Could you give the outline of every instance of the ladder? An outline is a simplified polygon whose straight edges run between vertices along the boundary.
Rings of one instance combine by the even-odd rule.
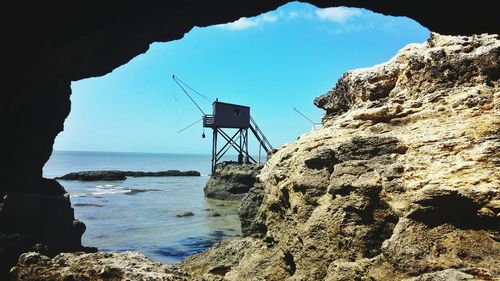
[[[260,164],[261,160],[261,149],[264,149],[267,154],[268,154],[272,151],[273,147],[272,146],[259,127],[253,118],[250,115],[250,125],[249,127],[252,132],[258,141],[259,143],[259,157],[258,161]]]

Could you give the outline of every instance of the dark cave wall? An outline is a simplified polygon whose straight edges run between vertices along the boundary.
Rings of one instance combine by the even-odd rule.
[[[71,81],[103,75],[124,64],[134,57],[147,51],[149,44],[158,41],[169,41],[179,39],[194,26],[205,26],[233,21],[243,16],[251,17],[274,9],[290,1],[239,1],[236,6],[234,1],[221,0],[213,1],[123,1],[103,4],[96,1],[39,1],[32,3],[21,1],[2,5],[0,21],[1,46],[3,76],[0,85],[0,115],[2,135],[1,153],[4,166],[1,170],[0,204],[0,280],[20,253],[42,243],[49,253],[81,249],[79,245],[84,226],[75,220],[69,202],[59,205],[59,211],[50,208],[52,202],[63,202],[64,190],[60,191],[57,182],[42,180],[42,167],[50,156],[55,137],[63,130],[63,123],[70,110]],[[499,26],[490,1],[475,1],[473,6],[460,4],[437,6],[425,1],[376,0],[356,1],[305,1],[320,7],[339,6],[363,7],[383,14],[411,17],[435,32],[446,34],[498,33]],[[48,239],[62,231],[67,232],[67,239]],[[37,208],[22,208],[23,204],[37,206]],[[21,210],[27,211],[20,219],[18,215]],[[57,194],[51,193],[55,185],[58,190]],[[471,15],[481,15],[473,20]]]

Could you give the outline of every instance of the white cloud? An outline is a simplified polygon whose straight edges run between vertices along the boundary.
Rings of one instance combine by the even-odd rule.
[[[260,18],[263,21],[261,22],[266,22],[273,23],[277,21],[278,17],[275,15],[273,15],[268,13],[263,15]],[[258,19],[259,21],[259,17]]]
[[[342,7],[333,7],[335,8],[316,9],[318,10],[311,9],[303,11],[291,11],[283,13],[282,11],[265,13],[256,17],[249,18],[243,17],[231,23],[217,25],[220,27],[232,30],[242,30],[254,28],[268,24],[277,23],[280,19],[293,20],[302,19],[309,20],[313,20],[317,19],[327,21],[331,21],[339,23],[345,23],[354,17],[362,15],[361,9]]]
[[[242,17],[236,21],[226,24],[222,25],[230,29],[237,30],[241,30],[250,28],[258,26],[260,24],[255,20],[253,20],[248,18]]]
[[[323,20],[332,21],[340,23],[343,23],[354,17],[358,16],[362,14],[361,10],[353,8],[339,7],[335,7],[331,8],[319,9],[315,11],[320,20]]]
[[[233,30],[242,30],[256,27],[261,25],[264,23],[273,23],[277,22],[278,18],[278,16],[271,13],[267,13],[256,17],[250,18],[243,17],[233,22],[225,24],[221,24],[217,26]]]
[[[315,18],[314,14],[310,11],[304,10],[306,11],[290,11],[285,15],[282,16],[282,17],[287,19],[288,20],[296,20],[301,19],[312,20]]]
[[[300,14],[299,13],[295,11],[292,11],[288,13],[288,19],[294,19],[300,16]]]

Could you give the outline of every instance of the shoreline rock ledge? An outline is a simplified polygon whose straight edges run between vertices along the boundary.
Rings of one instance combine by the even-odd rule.
[[[217,165],[216,169],[216,173],[213,174],[208,181],[204,189],[205,197],[213,199],[224,200],[241,200],[245,195],[254,185],[258,181],[257,177],[263,166],[263,164],[240,164],[229,162],[224,162]]]
[[[144,280],[160,280],[169,281],[188,280],[188,274],[176,265],[168,265],[150,261],[141,253],[128,251],[119,253],[106,253],[102,252],[94,253],[85,253],[81,252],[73,253],[62,253],[51,259],[48,257],[35,252],[24,253],[20,257],[17,265],[10,270],[12,280],[23,281],[64,280]]]
[[[67,180],[90,181],[109,181],[124,180],[128,177],[163,177],[186,176],[201,176],[200,172],[191,170],[187,171],[171,170],[154,172],[132,171],[105,170],[99,171],[84,171],[69,173],[61,177],[57,177],[54,179]]]

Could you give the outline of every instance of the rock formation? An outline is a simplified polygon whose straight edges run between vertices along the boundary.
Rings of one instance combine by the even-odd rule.
[[[316,99],[315,103],[326,110],[323,128],[304,135],[295,142],[279,149],[268,162],[259,175],[260,180],[243,199],[240,211],[246,219],[243,232],[246,237],[222,241],[203,252],[188,258],[180,265],[188,274],[177,268],[166,269],[157,264],[149,271],[170,273],[167,278],[187,278],[199,280],[494,280],[500,273],[499,215],[500,189],[499,155],[500,141],[499,91],[500,85],[500,41],[498,36],[452,37],[433,34],[427,43],[408,45],[387,63],[370,68],[351,71],[343,76],[332,91]],[[70,275],[113,280],[142,276],[127,265],[130,254],[64,254],[51,260],[37,254],[24,254],[13,271],[14,278],[48,276],[60,281]],[[98,262],[89,266],[87,259]],[[141,264],[151,265],[141,257]]]
[[[161,177],[184,176],[200,176],[200,172],[196,171],[186,171],[172,170],[153,172],[131,171],[106,170],[104,171],[83,171],[71,173],[65,175],[60,177],[56,177],[55,179],[67,180],[90,181],[107,181],[124,180],[128,177]]]
[[[255,236],[260,237],[264,233],[266,229],[264,224],[257,219],[259,214],[258,210],[262,203],[264,196],[264,188],[262,184],[259,180],[245,195],[240,202],[238,209],[238,214],[240,219],[242,234],[244,236]]]
[[[52,259],[35,252],[24,253],[20,258],[18,265],[11,270],[12,280],[25,281],[41,281],[52,280],[56,281],[71,280],[79,281],[88,280],[154,280],[171,281],[188,280],[185,272],[175,266],[169,265],[163,265],[157,262],[151,262],[144,255],[134,252],[112,253],[93,253],[89,254],[81,253],[66,253],[60,254]]]
[[[262,165],[248,164],[232,164],[222,163],[217,165],[215,173],[209,179],[204,189],[205,196],[208,198],[223,200],[240,200],[253,186],[257,180],[257,175],[262,168]]]
[[[0,197],[0,264],[6,270],[16,263],[17,259],[21,253],[29,251],[37,251],[47,255],[52,256],[62,251],[96,251],[96,248],[86,248],[81,246],[81,236],[85,230],[85,225],[74,218],[74,211],[70,204],[69,195],[57,181],[50,179],[43,179],[39,191],[30,193],[12,192]],[[9,280],[4,275],[0,275],[0,280]]]
[[[256,226],[243,232],[249,237],[224,241],[206,251],[188,258],[181,266],[194,277],[212,280],[395,280],[492,280],[500,275],[500,171],[500,41],[497,35],[484,35],[469,37],[455,37],[432,34],[427,43],[408,45],[389,62],[369,68],[354,70],[343,75],[331,91],[315,100],[316,105],[326,110],[323,128],[302,136],[295,142],[279,149],[268,162],[259,176],[263,186],[262,204],[254,212]]]
[[[195,26],[205,26],[234,21],[243,16],[249,17],[275,9],[289,1],[244,1],[235,6],[233,1],[218,0],[214,1],[160,1],[148,3],[137,2],[103,3],[87,2],[83,4],[41,1],[29,3],[9,1],[2,7],[3,15],[0,19],[0,26],[3,43],[0,47],[3,56],[2,65],[7,74],[2,76],[0,91],[0,119],[2,123],[2,140],[1,153],[5,168],[1,172],[0,198],[13,195],[30,197],[34,192],[45,198],[42,168],[50,156],[55,137],[63,130],[64,121],[70,110],[71,81],[103,75],[124,64],[134,57],[146,51],[152,42],[177,40]],[[348,0],[326,1],[308,1],[318,7],[341,6],[362,7],[381,13],[398,16],[409,16],[434,31],[449,34],[498,33],[497,11],[491,7],[491,1],[479,0],[470,5],[440,5],[411,1],[390,0],[386,1]],[[45,238],[33,236],[31,244],[16,244],[18,249],[13,251],[7,250],[5,244],[1,243],[0,279],[6,279],[7,273],[17,256],[8,256],[23,249],[33,247]],[[26,224],[38,224],[39,213],[55,212],[48,207],[32,215],[31,222],[27,221],[28,217],[22,217],[24,221],[17,221],[17,213],[0,210],[0,226],[10,221],[14,227]],[[0,235],[4,237],[34,235],[25,232],[25,227],[0,229]],[[70,251],[75,247],[55,247],[62,251]],[[469,15],[482,15],[475,18]]]

